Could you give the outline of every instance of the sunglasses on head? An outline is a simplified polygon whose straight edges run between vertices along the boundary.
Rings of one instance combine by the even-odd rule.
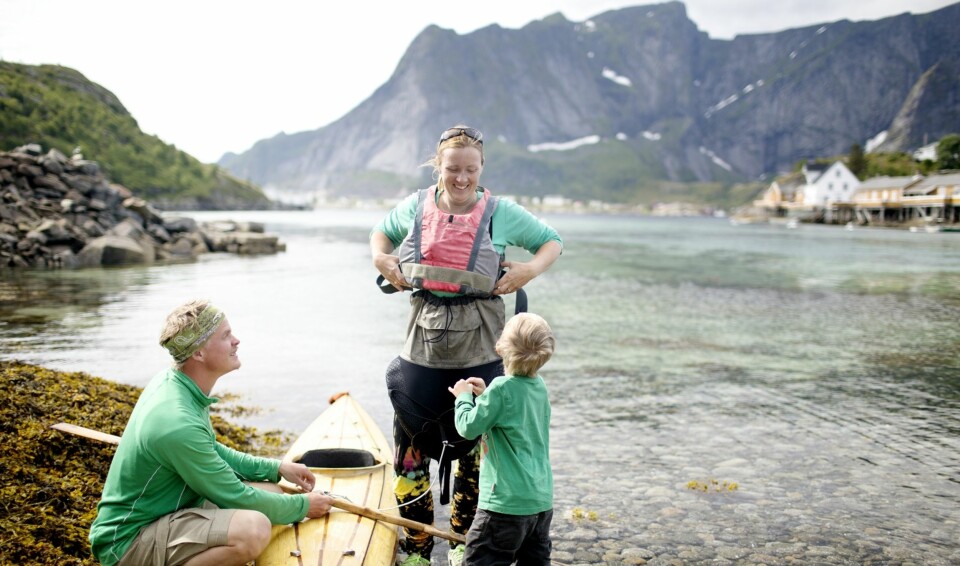
[[[451,128],[443,132],[439,140],[438,145],[449,139],[462,135],[464,135],[473,140],[483,145],[483,133],[476,129],[469,127],[454,127],[456,128]]]

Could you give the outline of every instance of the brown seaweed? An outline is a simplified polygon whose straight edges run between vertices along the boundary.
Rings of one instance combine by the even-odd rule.
[[[90,551],[87,538],[114,450],[114,446],[50,429],[51,424],[66,422],[120,436],[142,388],[116,383],[81,372],[61,372],[16,361],[0,361],[0,477],[4,478],[0,492],[0,564],[63,565],[97,565]],[[278,431],[259,432],[255,428],[233,425],[219,415],[211,415],[218,439],[228,446],[254,454],[276,456],[290,438]],[[222,410],[230,414],[242,414],[250,410],[228,406]]]

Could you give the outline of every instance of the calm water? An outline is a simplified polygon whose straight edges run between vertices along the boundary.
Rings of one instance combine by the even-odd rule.
[[[548,318],[558,337],[558,353],[543,371],[552,390],[558,550],[572,562],[597,563],[641,550],[685,562],[780,562],[789,557],[811,563],[960,563],[960,234],[813,227],[733,226],[722,220],[557,215],[546,217],[565,237],[567,250],[551,271],[528,286],[530,309]],[[296,432],[304,428],[337,391],[350,390],[388,432],[391,414],[382,370],[401,348],[406,316],[406,298],[376,291],[366,236],[383,211],[340,211],[194,214],[198,218],[258,219],[287,243],[288,252],[268,257],[208,256],[193,264],[91,271],[6,273],[0,279],[0,356],[142,385],[168,361],[156,341],[165,313],[191,297],[209,297],[225,309],[241,342],[242,369],[223,378],[214,391],[240,393],[243,403],[263,410],[242,420],[253,425]],[[735,491],[694,491],[687,486],[712,484],[736,483]]]

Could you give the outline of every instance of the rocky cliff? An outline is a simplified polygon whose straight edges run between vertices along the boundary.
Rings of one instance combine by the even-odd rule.
[[[959,129],[956,99],[957,66],[960,61],[960,3],[929,14],[899,16],[868,22],[840,21],[774,33],[739,36],[732,40],[709,39],[687,16],[683,3],[671,2],[605,12],[585,22],[571,22],[558,14],[511,31],[494,25],[463,35],[431,25],[415,39],[388,81],[350,113],[322,129],[263,140],[241,155],[226,154],[220,164],[237,176],[262,184],[268,194],[396,195],[428,182],[428,172],[416,167],[432,154],[440,130],[463,121],[484,130],[489,164],[483,182],[509,193],[626,199],[643,187],[661,181],[730,183],[756,179],[790,169],[798,160],[841,154],[889,129],[899,132],[884,149],[905,151]]]

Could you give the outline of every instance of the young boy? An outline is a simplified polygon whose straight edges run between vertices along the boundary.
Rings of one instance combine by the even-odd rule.
[[[449,390],[456,396],[455,422],[458,432],[468,440],[483,434],[484,451],[480,471],[480,494],[477,514],[467,534],[464,561],[468,565],[508,565],[514,562],[524,565],[549,565],[552,545],[549,534],[552,517],[553,480],[549,456],[549,427],[551,410],[544,380],[537,373],[553,354],[556,343],[551,328],[541,316],[522,312],[510,319],[496,345],[496,351],[502,357],[506,375],[495,378],[486,389],[482,379],[474,377],[459,381]]]

